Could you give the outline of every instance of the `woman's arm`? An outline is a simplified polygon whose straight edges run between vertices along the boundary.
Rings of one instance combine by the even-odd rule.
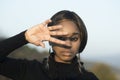
[[[12,37],[0,42],[0,74],[10,77],[15,79],[20,78],[21,75],[24,75],[25,71],[30,67],[25,67],[28,65],[28,61],[24,60],[19,60],[7,58],[6,56],[14,50],[28,43],[28,42],[38,46],[46,47],[45,46],[44,44],[43,41],[47,41],[59,44],[66,45],[67,45],[65,41],[62,41],[51,36],[62,36],[67,35],[67,33],[63,31],[58,31],[64,26],[54,25],[56,26],[47,27],[47,24],[52,21],[48,20],[46,20],[46,21],[40,24],[34,26],[26,31],[23,32],[17,35]],[[19,80],[24,80],[22,79],[21,79]]]
[[[25,31],[19,34],[9,38],[0,42],[0,61],[2,61],[5,57],[6,56],[13,51],[18,48],[28,43],[26,39],[25,38],[25,32],[27,31]]]
[[[23,32],[17,35],[12,37],[0,42],[0,61],[2,61],[5,57],[6,56],[11,52],[16,49],[24,45],[29,42],[33,44],[38,46],[45,47],[44,43],[42,42],[44,41],[48,41],[54,43],[65,45],[66,45],[68,44],[64,41],[62,41],[51,36],[61,36],[69,34],[67,32],[59,31],[59,28],[60,30],[63,26],[58,25],[52,26],[47,27],[48,23],[52,22],[50,21],[52,20],[47,20],[42,23],[34,26],[26,31]]]

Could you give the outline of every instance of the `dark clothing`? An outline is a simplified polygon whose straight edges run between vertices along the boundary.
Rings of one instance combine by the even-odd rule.
[[[82,73],[81,74],[77,65],[79,64],[75,61],[72,61],[74,62],[70,64],[60,63],[55,61],[53,57],[53,56],[49,58],[49,66],[50,67],[46,68],[46,61],[42,63],[38,61],[34,60],[30,61],[26,60],[14,59],[12,59],[5,56],[9,55],[9,53],[18,48],[28,43],[25,39],[24,33],[26,32],[23,32],[19,34],[3,41],[1,42],[0,43],[0,74],[8,77],[13,79],[14,80],[98,80],[94,74],[85,70],[86,69],[82,69]]]

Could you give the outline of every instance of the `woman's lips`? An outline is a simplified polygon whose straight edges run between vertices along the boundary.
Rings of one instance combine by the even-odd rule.
[[[72,54],[72,52],[70,51],[62,51],[63,56],[71,56]]]

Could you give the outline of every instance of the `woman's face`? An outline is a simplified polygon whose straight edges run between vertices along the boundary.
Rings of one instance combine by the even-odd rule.
[[[78,53],[78,50],[80,46],[80,32],[77,27],[76,24],[71,21],[67,20],[63,20],[65,21],[61,21],[60,24],[61,26],[62,24],[63,28],[59,30],[61,31],[68,32],[68,35],[64,36],[62,36],[56,37],[56,38],[66,41],[66,43],[70,45],[71,46],[66,46],[57,44],[53,44],[53,47],[52,45],[54,52],[55,50],[55,61],[65,63],[70,63],[73,58],[75,57],[76,53]]]

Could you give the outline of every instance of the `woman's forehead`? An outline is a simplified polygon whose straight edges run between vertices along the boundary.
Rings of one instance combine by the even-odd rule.
[[[78,30],[78,28],[76,24],[72,21],[69,20],[65,20],[59,23],[59,24],[63,26],[63,30]]]
[[[59,24],[63,26],[64,27],[59,30],[64,31],[72,34],[75,33],[80,33],[78,28],[76,24],[74,22],[67,20],[65,21],[63,21],[59,23]]]
[[[78,29],[66,28],[65,27],[63,28],[59,31],[67,32],[69,34],[67,35],[65,36],[69,36],[80,35],[80,33]]]

